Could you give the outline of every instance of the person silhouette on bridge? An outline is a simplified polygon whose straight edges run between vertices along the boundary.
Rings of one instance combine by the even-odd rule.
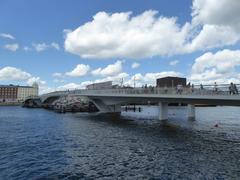
[[[238,94],[238,90],[236,84],[233,85],[234,93],[237,94]]]
[[[229,93],[230,95],[235,94],[234,91],[234,86],[232,82],[231,81],[229,88]]]
[[[217,84],[215,81],[214,86],[214,91],[217,92],[218,91]]]

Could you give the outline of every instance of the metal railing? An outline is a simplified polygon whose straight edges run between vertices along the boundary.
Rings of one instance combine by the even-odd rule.
[[[194,85],[194,87],[190,86],[180,87],[182,88],[174,87],[151,87],[153,86],[145,87],[138,87],[134,88],[130,87],[122,87],[106,89],[81,89],[62,91],[57,91],[46,94],[43,94],[42,97],[45,96],[63,95],[61,96],[69,95],[96,95],[100,94],[105,95],[107,94],[112,95],[120,94],[119,95],[143,94],[142,95],[146,94],[167,95],[209,95],[215,96],[224,95],[233,95],[237,96],[239,95],[238,90],[240,86],[240,84],[236,84],[236,88],[234,93],[231,89],[229,84],[221,84],[217,85]]]
[[[194,86],[194,88],[190,87],[183,87],[179,88],[175,87],[171,88],[149,87],[145,88],[126,88],[106,89],[95,89],[97,90],[91,89],[85,89],[69,91],[69,94],[80,94],[87,95],[110,94],[120,94],[124,95],[139,94],[159,94],[164,95],[162,94],[169,95],[238,95],[238,92],[230,92],[229,88],[225,84],[223,87],[223,85],[216,87],[213,85],[208,85],[204,86],[196,85],[198,86]]]

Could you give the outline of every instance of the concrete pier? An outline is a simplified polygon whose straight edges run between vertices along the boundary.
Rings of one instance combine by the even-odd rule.
[[[159,102],[158,104],[159,110],[159,115],[158,119],[161,120],[167,120],[168,118],[168,103],[163,102]]]
[[[193,120],[195,120],[195,106],[191,104],[188,104],[187,111],[188,119]]]

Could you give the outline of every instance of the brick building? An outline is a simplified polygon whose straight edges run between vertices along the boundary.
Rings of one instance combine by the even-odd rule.
[[[25,100],[27,96],[37,96],[38,94],[38,87],[37,83],[34,83],[33,86],[25,86],[11,85],[13,84],[7,85],[0,85],[0,102],[21,102]]]
[[[18,86],[10,85],[0,85],[0,101],[3,102],[15,102],[17,99]]]

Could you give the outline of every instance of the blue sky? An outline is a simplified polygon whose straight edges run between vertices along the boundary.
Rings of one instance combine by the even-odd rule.
[[[42,93],[54,90],[64,89],[81,88],[88,83],[110,80],[119,81],[123,77],[126,84],[132,85],[132,80],[134,76],[139,86],[143,84],[154,84],[155,78],[167,75],[177,75],[186,76],[189,81],[197,83],[211,83],[215,81],[221,83],[231,81],[238,82],[239,76],[239,48],[240,30],[238,9],[240,5],[239,0],[211,0],[211,4],[206,0],[177,0],[173,1],[165,0],[135,0],[131,1],[123,0],[119,1],[99,0],[80,1],[74,0],[69,1],[45,0],[38,1],[22,0],[0,0],[0,84],[7,84],[12,83],[25,85],[37,81],[40,85]],[[131,66],[135,62],[135,69]]]

